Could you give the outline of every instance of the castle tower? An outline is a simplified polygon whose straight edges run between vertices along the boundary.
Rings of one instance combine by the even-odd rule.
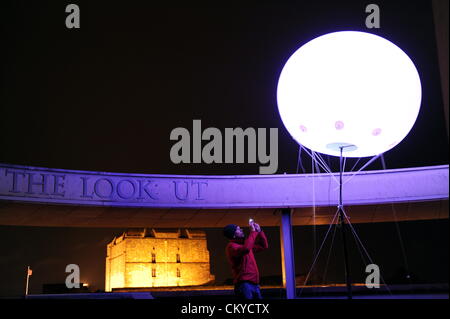
[[[111,291],[116,288],[170,287],[200,285],[205,284],[214,280],[214,275],[210,274],[209,250],[207,250],[206,233],[200,230],[178,229],[166,229],[162,230],[145,228],[128,230],[120,236],[113,239],[107,246],[105,291]]]

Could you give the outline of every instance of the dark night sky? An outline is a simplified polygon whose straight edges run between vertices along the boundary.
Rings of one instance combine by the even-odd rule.
[[[385,155],[387,168],[396,168],[448,164],[448,140],[446,135],[432,13],[430,1],[376,1],[381,10],[381,28],[368,30],[365,25],[367,1],[246,2],[246,4],[214,1],[214,5],[195,3],[160,5],[146,2],[76,1],[2,1],[0,10],[2,25],[2,80],[0,102],[0,162],[5,163],[68,169],[157,174],[258,174],[258,164],[172,164],[168,153],[174,142],[168,140],[171,130],[180,126],[192,130],[192,119],[201,119],[203,128],[213,126],[222,130],[227,127],[279,128],[279,173],[296,173],[298,146],[283,127],[276,107],[276,86],[282,67],[291,54],[304,43],[324,33],[345,30],[368,31],[382,36],[395,43],[411,57],[420,73],[423,89],[422,107],[417,122],[405,140]],[[122,229],[65,229],[0,226],[0,295],[20,294],[22,290],[22,270],[30,263],[35,270],[32,292],[41,292],[37,282],[63,282],[65,264],[78,262],[86,279],[102,288],[106,243]],[[448,280],[448,225],[447,221],[400,223],[411,268],[427,281]],[[403,263],[394,224],[358,225],[375,254],[381,257],[392,272]],[[213,271],[221,281],[230,276],[224,266],[223,249],[225,244],[219,230],[209,229],[208,235]],[[262,274],[269,275],[280,273],[278,229],[270,228],[268,232],[273,241],[273,249],[260,257]],[[295,227],[295,241],[299,246],[298,272],[304,272],[312,257],[302,252],[311,250],[312,227]],[[81,30],[65,28],[65,6],[70,3],[79,3],[81,11]],[[367,169],[380,169],[379,161]],[[303,157],[307,172],[310,159]],[[317,227],[318,239],[322,229]]]

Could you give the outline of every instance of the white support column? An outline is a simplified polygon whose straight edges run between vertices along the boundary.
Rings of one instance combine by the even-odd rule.
[[[296,296],[295,273],[294,253],[293,248],[293,243],[292,224],[291,220],[292,210],[288,208],[286,209],[282,209],[281,217],[280,234],[281,251],[282,265],[283,281],[283,285],[286,290],[286,299],[294,299]]]

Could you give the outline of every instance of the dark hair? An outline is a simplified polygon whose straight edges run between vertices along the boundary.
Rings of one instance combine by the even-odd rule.
[[[234,224],[230,224],[226,226],[225,226],[223,230],[223,235],[229,239],[233,239],[235,234],[235,232],[238,226]]]

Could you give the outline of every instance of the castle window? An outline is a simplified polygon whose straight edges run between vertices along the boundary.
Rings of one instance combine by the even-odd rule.
[[[155,253],[152,253],[151,257],[152,255],[152,263],[156,263],[156,257]]]
[[[177,268],[177,277],[181,277],[181,273],[179,268]]]
[[[152,277],[156,277],[156,269],[154,268],[152,268]]]
[[[180,254],[178,253],[177,252],[176,257],[177,263],[180,263]]]

